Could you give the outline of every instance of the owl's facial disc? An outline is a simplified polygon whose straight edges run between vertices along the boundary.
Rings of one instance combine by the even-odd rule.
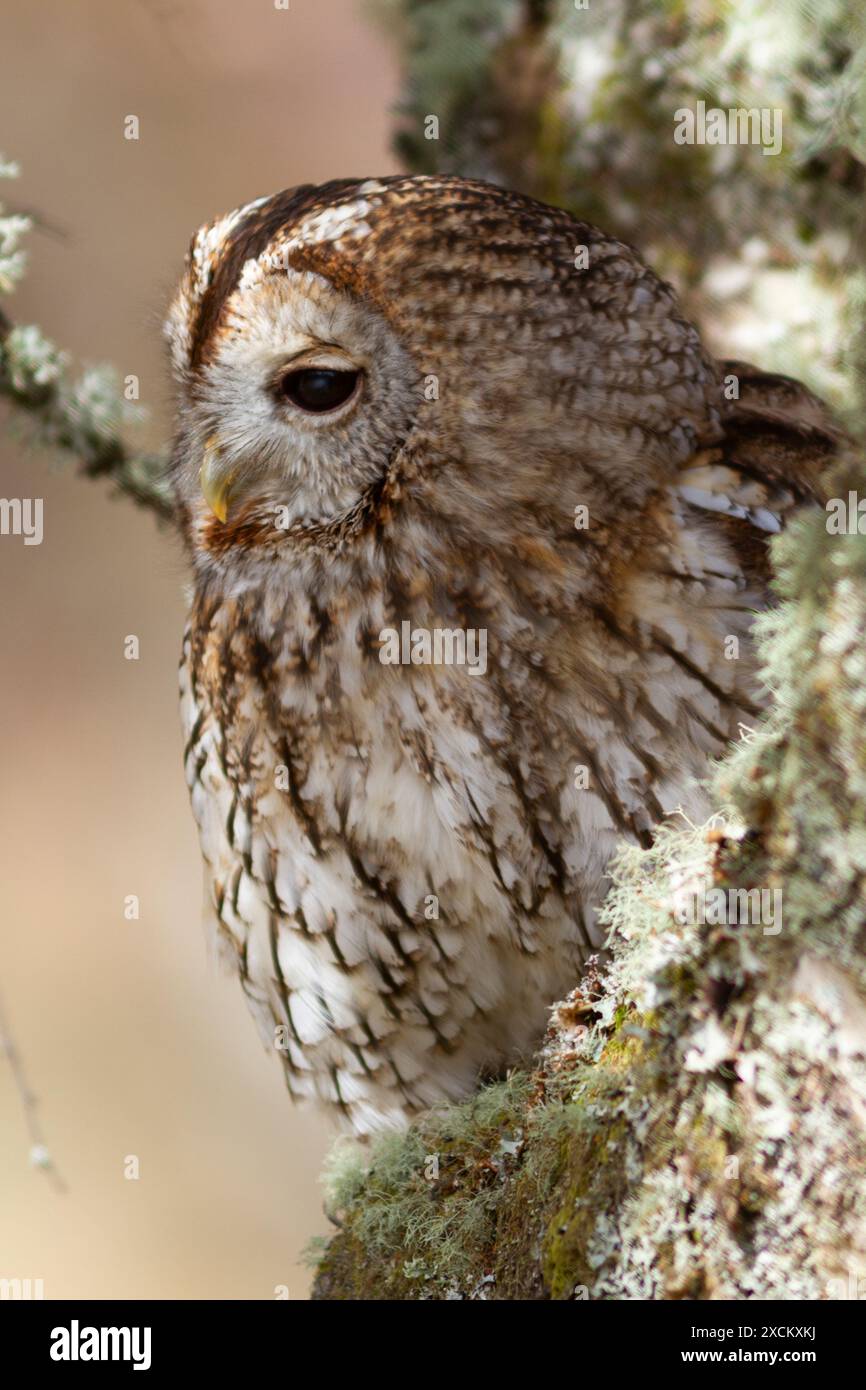
[[[254,284],[241,284],[231,301],[191,401],[188,458],[195,472],[186,475],[185,494],[202,527],[214,517],[226,525],[244,519],[237,543],[249,546],[295,527],[339,523],[383,477],[422,400],[418,371],[388,325],[375,310],[344,295],[316,274],[291,272],[270,273]]]

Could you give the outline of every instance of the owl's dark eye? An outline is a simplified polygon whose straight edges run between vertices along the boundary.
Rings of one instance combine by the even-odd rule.
[[[282,395],[300,409],[314,413],[324,413],[335,409],[349,399],[356,389],[361,373],[357,371],[312,367],[289,372],[279,381],[279,389]]]

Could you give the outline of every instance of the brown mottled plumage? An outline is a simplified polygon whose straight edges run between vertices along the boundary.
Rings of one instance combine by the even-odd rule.
[[[454,178],[393,178],[299,188],[251,204],[199,231],[167,327],[180,396],[173,476],[196,581],[181,673],[187,771],[206,864],[211,911],[269,1043],[279,1048],[291,1092],[333,1101],[360,1133],[394,1123],[528,1054],[545,1027],[546,1007],[572,985],[579,962],[599,939],[594,923],[610,854],[622,835],[645,844],[659,818],[680,806],[701,814],[698,779],[760,706],[748,629],[753,611],[766,605],[766,539],[815,488],[837,439],[821,405],[797,383],[712,359],[666,287],[631,249],[565,213],[493,187]],[[382,663],[383,642],[406,621],[413,630],[486,633],[486,666]],[[722,382],[737,375],[740,399],[727,400]],[[348,397],[319,410],[329,391]]]

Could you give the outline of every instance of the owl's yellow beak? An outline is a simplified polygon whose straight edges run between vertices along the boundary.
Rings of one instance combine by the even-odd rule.
[[[219,521],[224,524],[227,519],[228,505],[236,472],[226,473],[223,468],[216,439],[213,437],[206,442],[203,461],[200,471],[200,483],[203,496],[209,508]]]

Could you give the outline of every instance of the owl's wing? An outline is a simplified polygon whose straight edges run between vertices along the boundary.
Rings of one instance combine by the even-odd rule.
[[[769,539],[783,529],[798,507],[821,505],[827,467],[849,444],[824,403],[796,381],[762,372],[743,362],[720,363],[721,375],[737,382],[738,398],[724,402],[721,437],[695,455],[679,470],[645,516],[646,545],[638,564],[632,564],[616,615],[642,646],[641,695],[663,718],[654,760],[660,769],[679,769],[686,781],[705,776],[708,757],[719,756],[744,724],[753,726],[767,700],[751,635],[754,615],[772,603]],[[686,796],[675,778],[671,786],[650,788],[665,812]],[[613,747],[613,735],[606,735],[606,745]]]
[[[738,398],[728,401],[723,423],[725,434],[719,446],[702,452],[678,475],[677,492],[685,506],[705,514],[713,512],[746,571],[761,579],[768,578],[768,556],[765,542],[769,535],[781,531],[792,513],[801,505],[825,501],[823,478],[828,467],[848,444],[848,438],[835,422],[826,404],[798,381],[785,376],[769,373],[741,361],[724,361],[720,365],[724,380],[734,383]]]

